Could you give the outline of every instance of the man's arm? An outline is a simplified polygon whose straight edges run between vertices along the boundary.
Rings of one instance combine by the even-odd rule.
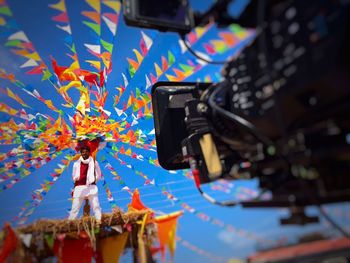
[[[80,174],[77,172],[78,168],[78,164],[75,162],[73,165],[72,176],[73,182],[77,181],[79,178]]]
[[[102,176],[101,170],[99,165],[97,161],[95,161],[95,180],[96,182],[100,180]]]

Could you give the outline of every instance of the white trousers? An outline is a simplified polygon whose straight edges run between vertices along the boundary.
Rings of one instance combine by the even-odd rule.
[[[94,195],[89,195],[86,197],[73,197],[72,208],[69,215],[69,220],[72,220],[77,218],[79,211],[86,198],[88,198],[90,205],[94,213],[96,219],[100,221],[101,219],[101,210],[99,202],[98,195],[96,194],[92,194]]]

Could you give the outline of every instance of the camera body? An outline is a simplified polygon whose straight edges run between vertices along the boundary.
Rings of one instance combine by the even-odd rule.
[[[166,169],[187,168],[191,166],[191,159],[195,161],[200,184],[214,181],[220,178],[233,179],[243,179],[258,178],[260,188],[272,192],[272,200],[244,202],[244,206],[288,207],[293,206],[300,207],[309,205],[350,200],[350,181],[347,174],[350,169],[350,130],[348,112],[350,112],[350,90],[347,85],[350,81],[349,26],[349,7],[339,2],[327,2],[311,1],[306,3],[299,1],[265,1],[263,22],[259,13],[256,20],[258,24],[263,24],[254,42],[244,50],[235,60],[227,62],[223,70],[224,82],[216,84],[192,83],[156,83],[153,88],[153,102],[159,162]],[[180,115],[166,115],[172,100],[163,99],[168,91],[169,99],[175,93],[179,96],[190,93],[182,98],[181,107],[176,108]],[[157,89],[162,89],[163,94],[161,98]],[[159,111],[165,116],[160,118]],[[251,5],[260,5],[254,1]],[[171,165],[175,159],[177,165]],[[171,91],[166,86],[172,86]]]

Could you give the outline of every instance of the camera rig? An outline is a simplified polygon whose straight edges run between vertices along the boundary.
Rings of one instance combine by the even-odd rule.
[[[218,84],[159,82],[152,87],[152,98],[159,164],[164,168],[171,170],[191,168],[198,188],[202,195],[212,203],[228,206],[237,205],[236,201],[216,201],[201,190],[201,185],[221,178],[230,179],[258,179],[261,192],[254,200],[238,202],[245,207],[290,207],[291,216],[280,220],[282,224],[296,223],[303,224],[318,221],[318,217],[308,217],[304,212],[304,206],[316,205],[325,218],[346,235],[322,210],[321,205],[326,203],[350,201],[350,124],[349,120],[350,104],[350,20],[349,1],[339,0],[332,1],[252,0],[238,18],[233,18],[229,15],[228,6],[233,0],[218,0],[205,14],[193,15],[186,0],[166,1],[156,8],[149,1],[133,0],[123,0],[124,18],[128,25],[178,32],[189,51],[199,59],[207,63],[225,64],[222,74],[225,80]],[[257,36],[254,42],[231,61],[209,61],[192,50],[184,36],[194,25],[199,25],[214,20],[220,28],[234,22],[243,26],[256,28]],[[270,199],[260,199],[266,191],[272,194]]]

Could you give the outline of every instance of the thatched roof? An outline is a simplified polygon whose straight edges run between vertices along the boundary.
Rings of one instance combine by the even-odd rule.
[[[18,233],[25,234],[52,234],[54,235],[63,233],[68,234],[74,232],[79,232],[88,229],[93,229],[99,227],[102,231],[107,227],[115,226],[117,225],[124,226],[128,224],[132,225],[141,220],[142,220],[147,211],[141,211],[122,213],[122,210],[116,209],[110,214],[103,214],[100,227],[97,224],[95,218],[89,216],[80,218],[81,219],[69,220],[66,219],[62,220],[55,220],[47,219],[39,220],[33,223],[16,229]]]
[[[21,252],[22,255],[29,253],[39,259],[43,259],[50,256],[53,256],[53,251],[44,240],[47,235],[51,236],[55,239],[59,235],[64,234],[64,238],[73,239],[79,239],[83,235],[88,236],[93,247],[96,248],[96,243],[97,241],[109,236],[118,235],[129,231],[129,237],[126,244],[126,248],[137,249],[138,245],[137,233],[140,228],[140,223],[149,211],[137,211],[124,213],[118,209],[116,209],[110,214],[102,214],[101,226],[97,224],[95,218],[87,216],[74,220],[39,220],[33,223],[16,229],[17,234],[31,234],[32,236],[30,245],[26,247],[22,245],[23,253]],[[152,242],[156,235],[152,224],[146,224],[146,230],[143,234],[148,242]]]

